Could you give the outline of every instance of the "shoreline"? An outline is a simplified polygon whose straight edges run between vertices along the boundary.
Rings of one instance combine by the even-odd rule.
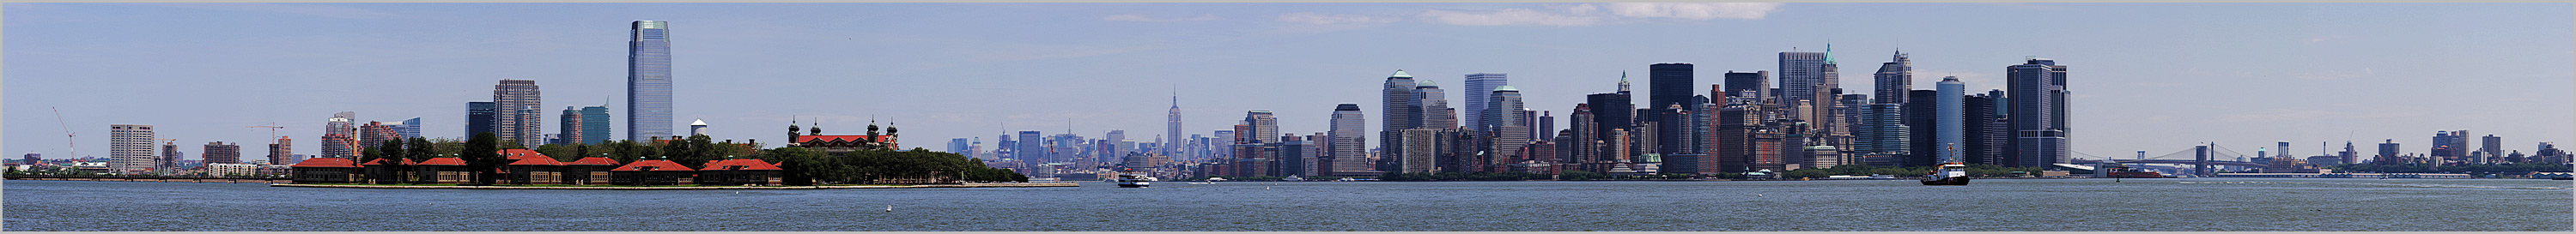
[[[1021,187],[1080,187],[1075,183],[981,183],[959,184],[907,185],[871,185],[849,186],[686,186],[664,187],[583,187],[561,186],[417,186],[395,185],[329,185],[276,183],[268,186],[273,187],[343,188],[406,189],[555,189],[578,190],[715,190],[738,189],[891,189],[914,188],[998,188]]]

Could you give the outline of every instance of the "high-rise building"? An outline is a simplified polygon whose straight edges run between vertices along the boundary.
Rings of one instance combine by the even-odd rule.
[[[392,127],[400,139],[420,138],[420,118],[414,117],[403,121],[398,125]]]
[[[42,157],[40,153],[35,153],[31,152],[23,155],[22,161],[22,165],[37,165],[42,164]]]
[[[1521,149],[1531,143],[1526,116],[1521,113],[1525,109],[1523,98],[1519,90],[1511,86],[1501,86],[1489,91],[1488,110],[1483,115],[1488,119],[1491,149],[1488,155],[1492,155],[1486,165],[1517,163],[1508,159],[1520,158]]]
[[[1691,147],[1690,139],[1684,135],[1694,123],[1688,123],[1689,119],[1685,116],[1669,116],[1674,114],[1687,113],[1688,109],[1699,105],[1690,101],[1694,93],[1692,89],[1696,86],[1694,65],[1687,63],[1659,63],[1650,65],[1649,102],[1646,107],[1653,115],[1642,118],[1660,122],[1652,132],[1656,135],[1654,144],[1659,147],[1651,152],[1666,155],[1687,153]]]
[[[1925,131],[1931,131],[1935,133],[1938,162],[1965,162],[1961,151],[1956,149],[1965,145],[1967,135],[1963,128],[1966,123],[1964,116],[1966,110],[1963,102],[1966,96],[1964,83],[1953,76],[1943,78],[1936,86],[1936,100],[1919,100],[1923,101],[1935,101],[1935,126]]]
[[[2504,156],[2501,137],[2490,134],[2481,137],[2481,147],[2477,150],[2484,152],[2488,158],[2482,158],[2480,162],[2488,164],[2493,164],[2499,161],[2491,158]]]
[[[1454,108],[1450,107],[1445,96],[1445,89],[1428,79],[1416,80],[1417,84],[1413,92],[1415,96],[1420,118],[1417,128],[1454,129],[1458,128],[1458,122],[1460,115]]]
[[[584,131],[588,130],[587,125],[593,124],[585,121],[587,119],[580,110],[573,106],[566,106],[568,107],[559,114],[559,131],[557,135],[560,137],[558,142],[549,142],[549,144],[586,144],[590,140],[585,138],[588,134]]]
[[[1613,138],[1612,129],[1630,129],[1636,121],[1633,117],[1634,111],[1629,96],[1621,93],[1596,93],[1587,95],[1587,104],[1590,108],[1593,119],[1592,127],[1595,134],[1592,139],[1607,142]],[[1604,145],[1608,148],[1624,148],[1630,146],[1620,145]],[[1610,158],[1613,155],[1602,155]]]
[[[121,173],[133,173],[157,166],[153,143],[157,136],[152,125],[126,124],[110,124],[109,156],[111,161],[109,165],[112,172]]]
[[[1911,89],[1912,72],[1910,59],[1908,54],[1898,51],[1893,57],[1892,61],[1883,63],[1881,68],[1873,75],[1876,84],[1873,103],[1903,103],[1908,102],[1904,93]]]
[[[203,163],[240,163],[240,148],[237,144],[226,143],[218,141],[208,143],[204,146],[204,150],[201,156]]]
[[[1815,87],[1840,87],[1836,84],[1830,83],[1825,77],[1826,70],[1824,65],[1830,62],[1829,53],[1817,52],[1779,52],[1778,57],[1779,85],[1782,101],[1789,102],[1800,100],[1819,100],[1825,91]]]
[[[469,102],[468,114],[466,117],[467,122],[464,134],[464,138],[470,138],[480,133],[493,132],[494,120],[497,113],[495,108],[497,108],[494,102]]]
[[[1128,152],[1134,150],[1132,141],[1127,138],[1124,129],[1112,129],[1103,135],[1105,136],[1104,142],[1110,144],[1105,146],[1103,152],[1099,152],[1104,156],[1123,156]],[[1115,158],[1113,157],[1100,157],[1103,158]]]
[[[541,113],[534,111],[542,106],[540,88],[533,80],[502,79],[494,86],[493,97],[496,112],[493,129],[503,142],[513,142],[529,148],[544,144],[543,138]]]
[[[1278,143],[1277,138],[1279,136],[1278,121],[1273,115],[1271,111],[1261,110],[1252,110],[1247,112],[1246,116],[1243,121],[1247,123],[1250,127],[1248,132],[1243,135],[1246,140],[1244,143]]]
[[[293,157],[292,148],[292,140],[286,136],[281,136],[268,146],[268,162],[272,165],[289,165],[289,160]]]
[[[354,112],[341,112],[335,114],[333,118],[328,119],[325,129],[325,134],[321,136],[321,145],[322,157],[349,158],[356,158],[360,146],[357,138]]]
[[[1538,111],[1539,115],[1535,117],[1533,123],[1536,127],[1532,129],[1530,135],[1540,141],[1554,141],[1557,130],[1555,127],[1555,117],[1548,111]]]
[[[2049,59],[2032,57],[2025,64],[2008,66],[2007,76],[2010,117],[2012,122],[2013,136],[2011,146],[2017,164],[2009,165],[2015,167],[2030,167],[2069,162],[2070,148],[2066,100],[2069,92],[2066,88],[2067,68]]]
[[[155,165],[152,169],[155,174],[172,174],[179,166],[178,162],[184,160],[184,155],[173,142],[164,142],[160,151],[161,155],[153,160]]]
[[[371,148],[376,148],[384,144],[386,141],[402,139],[398,133],[393,129],[393,125],[387,125],[380,122],[372,121],[359,127],[358,135],[360,148],[357,150],[362,152],[366,149]]]
[[[1567,153],[1562,156],[1565,163],[1576,164],[1590,164],[1602,162],[1603,151],[1599,124],[1596,120],[1597,116],[1588,103],[1577,103],[1569,115],[1568,125],[1566,137],[1557,140],[1561,146],[1567,148]],[[1585,169],[1600,172],[1596,169]]]
[[[1938,141],[1940,129],[1937,100],[1941,98],[1938,90],[1911,90],[1903,94],[1909,101],[1900,105],[1901,117],[1908,128],[1906,134],[1908,142],[1902,162],[1902,166],[1932,166],[1942,163],[1942,155],[1954,150],[1943,145]],[[1954,151],[1968,152],[1963,149]]]
[[[1723,87],[1727,88],[1727,96],[1731,99],[1741,97],[1749,99],[1760,99],[1774,97],[1769,93],[1770,81],[1769,71],[1741,72],[1728,71],[1725,75]]]
[[[1017,145],[1013,150],[1014,156],[1017,160],[1032,164],[1049,163],[1047,156],[1050,151],[1046,147],[1040,131],[1019,131],[1016,140]]]
[[[611,117],[605,104],[601,106],[592,106],[582,107],[580,111],[580,119],[582,123],[579,139],[579,143],[596,145],[597,144],[603,144],[611,140],[612,132]]]
[[[1471,115],[1464,122],[1463,128],[1481,131],[1491,131],[1495,121],[1494,117],[1483,114],[1495,109],[1488,93],[1499,87],[1509,85],[1507,75],[1503,73],[1473,73],[1465,75],[1465,87],[1467,91],[1464,95],[1465,112]]]
[[[1161,144],[1165,145],[1162,147],[1161,154],[1167,156],[1180,154],[1182,151],[1177,147],[1173,147],[1173,145],[1182,144],[1181,132],[1180,128],[1182,127],[1181,112],[1177,105],[1177,95],[1175,90],[1172,105],[1169,110],[1168,116],[1166,141]]]
[[[633,22],[631,28],[629,66],[628,109],[629,140],[642,141],[657,137],[673,136],[673,95],[670,44],[666,21],[643,20]]]
[[[1357,103],[1339,103],[1333,113],[1327,138],[1329,142],[1325,146],[1330,154],[1324,158],[1330,162],[1321,166],[1332,176],[1366,176],[1376,174],[1370,167],[1371,162],[1367,159],[1365,137],[1365,116]]]
[[[1436,165],[1440,147],[1436,147],[1443,137],[1446,130],[1440,129],[1409,129],[1401,131],[1405,147],[1403,152],[1398,153],[1398,173],[1428,173],[1440,170]]]
[[[2394,164],[2401,163],[2403,159],[2397,159],[2400,153],[2400,143],[2393,143],[2393,139],[2387,139],[2384,143],[2378,144],[2378,153],[2373,161],[2377,164]]]
[[[947,146],[949,147],[943,152],[956,153],[966,155],[971,155],[970,143],[968,138],[952,138],[952,139]]]
[[[1411,76],[1402,70],[1398,70],[1386,78],[1382,90],[1382,112],[1379,148],[1384,152],[1399,154],[1406,152],[1403,148],[1402,130],[1413,129],[1419,126],[1418,116],[1419,112],[1413,92],[1417,84]],[[1389,162],[1378,162],[1379,168],[1386,171],[1395,171],[1400,160],[1386,160]],[[1223,133],[1219,133],[1222,139]]]
[[[2010,159],[2005,152],[2010,141],[2009,120],[2001,108],[2005,101],[2001,90],[1991,90],[1985,93],[1969,96],[1962,99],[1962,132],[1964,140],[1962,150],[1965,162],[1971,164],[1994,165],[2009,165]]]

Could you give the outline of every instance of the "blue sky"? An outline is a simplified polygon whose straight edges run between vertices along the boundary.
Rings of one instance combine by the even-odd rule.
[[[2576,80],[2570,4],[1884,4],[1880,3],[1590,4],[1167,3],[1163,4],[142,4],[11,3],[0,6],[6,52],[0,52],[0,91],[6,123],[0,152],[34,152],[65,158],[63,131],[48,108],[59,107],[85,155],[104,156],[107,124],[152,124],[194,158],[207,141],[246,142],[244,156],[265,155],[266,130],[242,127],[277,122],[305,155],[318,153],[319,130],[332,112],[357,111],[359,119],[391,122],[421,116],[427,137],[461,137],[465,102],[487,100],[498,79],[532,79],[542,86],[550,133],[563,106],[608,104],[623,127],[624,45],[630,20],[666,20],[672,29],[677,123],[703,117],[717,139],[778,141],[790,116],[822,120],[829,133],[856,134],[871,117],[903,127],[905,145],[938,149],[951,137],[992,137],[1014,130],[1066,131],[1092,136],[1117,128],[1145,142],[1162,133],[1172,88],[1178,87],[1188,134],[1228,128],[1248,110],[1276,111],[1284,133],[1321,133],[1335,103],[1362,103],[1375,130],[1379,83],[1394,69],[1456,87],[1467,73],[1506,72],[1532,108],[1562,116],[1586,94],[1612,91],[1621,71],[1633,72],[1642,98],[1646,65],[1672,61],[1698,64],[1698,86],[1716,83],[1725,71],[1776,70],[1775,52],[1823,50],[1830,39],[1849,92],[1868,93],[1872,73],[1900,44],[1916,63],[1916,89],[1930,89],[1941,76],[1959,76],[1975,91],[2000,88],[2003,68],[2035,55],[2070,65],[2075,151],[2098,156],[2161,155],[2211,141],[2245,153],[2287,140],[2300,155],[2317,155],[2316,142],[2353,140],[2368,155],[2382,138],[2406,144],[2406,152],[2423,152],[2432,131],[2462,129],[2505,137],[2506,149],[2530,152],[2537,141],[2572,143]]]

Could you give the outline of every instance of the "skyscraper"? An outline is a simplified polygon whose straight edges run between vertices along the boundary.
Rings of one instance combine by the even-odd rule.
[[[1182,128],[1181,112],[1177,105],[1177,95],[1175,90],[1172,105],[1169,110],[1168,116],[1166,141],[1162,143],[1162,154],[1167,156],[1176,155],[1182,152],[1176,145],[1183,144],[1180,127]]]
[[[495,107],[495,102],[469,102],[468,114],[466,117],[467,122],[464,137],[470,138],[479,133],[494,132],[493,126],[496,115]]]
[[[569,106],[558,115],[560,119],[559,134],[559,142],[550,142],[550,144],[586,144],[590,140],[583,138],[589,135],[584,132],[590,129],[586,126],[593,123],[586,122],[587,118],[580,110],[573,106]]]
[[[1814,52],[1780,52],[1778,55],[1779,87],[1782,93],[1780,98],[1785,102],[1793,102],[1799,100],[1816,100],[1826,90],[1819,90],[1814,87],[1839,87],[1826,83],[1824,65],[1828,60],[1828,53]]]
[[[1937,140],[1936,150],[1939,162],[1965,162],[1961,151],[1955,149],[1965,145],[1967,135],[1964,129],[1966,122],[1964,115],[1966,110],[1964,103],[1965,95],[1963,82],[1953,76],[1943,78],[1936,86],[1936,100],[1928,100],[1935,102],[1935,126],[1927,130],[1935,132]],[[1904,55],[1900,53],[1899,57],[1901,61]]]
[[[1661,63],[1650,65],[1650,95],[1647,107],[1653,115],[1644,118],[1660,122],[1653,131],[1657,136],[1654,140],[1659,149],[1653,149],[1653,153],[1669,155],[1686,153],[1692,149],[1689,137],[1685,136],[1690,126],[1696,126],[1696,123],[1688,123],[1689,119],[1682,116],[1668,116],[1678,113],[1683,113],[1699,105],[1690,101],[1694,93],[1695,79],[1694,65],[1686,63]]]
[[[606,106],[594,106],[582,107],[580,113],[582,123],[583,121],[580,139],[579,143],[586,144],[602,144],[611,140],[612,132],[611,117]]]
[[[1341,103],[1336,106],[1331,119],[1330,130],[1327,136],[1330,156],[1326,156],[1329,162],[1324,171],[1332,176],[1365,176],[1374,174],[1369,166],[1371,162],[1367,159],[1365,137],[1365,116],[1357,103]]]
[[[629,140],[644,141],[656,137],[673,136],[673,89],[672,85],[670,43],[667,30],[667,21],[642,20],[632,22],[631,29],[629,65],[628,109]]]
[[[352,122],[355,118],[354,112],[341,112],[334,114],[333,118],[328,119],[325,129],[325,133],[321,138],[322,157],[355,158],[359,148],[356,132],[356,125]]]
[[[1723,87],[1726,88],[1727,96],[1731,98],[1738,97],[1744,97],[1757,100],[1760,99],[1773,97],[1768,93],[1771,85],[1769,71],[1741,72],[1735,72],[1731,71],[1725,74]]]
[[[1417,84],[1411,76],[1402,70],[1397,70],[1384,80],[1382,92],[1382,114],[1379,147],[1390,154],[1400,154],[1404,152],[1403,147],[1402,130],[1413,129],[1419,125],[1418,118],[1418,110],[1416,106],[1413,90]],[[1379,162],[1381,170],[1394,171],[1399,160],[1387,160],[1390,162]]]
[[[1940,157],[1950,149],[1939,142],[1939,132],[1945,130],[1935,129],[1940,127],[1937,101],[1940,94],[1938,90],[1910,90],[1904,94],[1909,101],[1900,105],[1901,118],[1909,131],[1905,132],[1908,142],[1902,162],[1902,166],[1933,166],[1943,162]],[[1959,152],[1969,152],[1962,148]]]
[[[503,142],[513,142],[529,148],[544,144],[542,128],[542,114],[535,111],[542,107],[540,87],[532,80],[501,79],[494,87],[493,96],[496,111],[493,129]]]
[[[208,143],[204,146],[204,150],[201,156],[203,163],[240,163],[240,146],[233,144],[217,141]],[[26,164],[32,164],[32,162]]]
[[[109,156],[111,161],[109,165],[111,172],[120,173],[132,173],[154,167],[159,164],[155,160],[155,150],[152,143],[157,137],[152,125],[126,124],[110,124]]]
[[[1911,64],[1908,54],[1899,51],[1895,53],[1892,61],[1883,63],[1881,68],[1873,75],[1876,84],[1873,103],[1903,103],[1908,102],[1904,93],[1911,89],[1911,81],[1912,77]]]
[[[1445,97],[1445,90],[1431,80],[1416,80],[1417,84],[1413,92],[1419,113],[1420,119],[1416,128],[1453,129],[1459,128],[1458,122],[1460,115],[1455,109],[1450,106]]]
[[[398,133],[394,130],[392,125],[387,125],[380,122],[371,121],[367,124],[359,127],[358,136],[360,148],[356,150],[364,152],[364,149],[380,147],[385,141],[402,139]]]
[[[1047,156],[1050,151],[1046,147],[1040,131],[1019,131],[1017,138],[1017,146],[1013,150],[1013,157],[1019,160],[1033,165],[1048,162]]]
[[[1263,110],[1252,110],[1247,112],[1246,116],[1243,121],[1250,125],[1250,132],[1244,134],[1245,143],[1251,143],[1255,144],[1264,143],[1279,143],[1278,139],[1279,135],[1278,125],[1278,121],[1273,115],[1271,111]]]
[[[2482,162],[2491,164],[2498,161],[2491,158],[2503,157],[2502,141],[2501,137],[2490,134],[2481,137],[2481,147],[2477,150],[2484,152],[2487,158],[2482,158]]]
[[[399,126],[394,126],[393,129],[399,137],[403,139],[420,138],[420,118],[416,117],[402,121]]]
[[[1494,108],[1488,92],[1492,91],[1501,86],[1509,86],[1506,73],[1474,73],[1465,75],[1465,87],[1468,92],[1464,93],[1465,112],[1471,115],[1464,122],[1463,128],[1484,131],[1491,131],[1494,119],[1483,114]]]
[[[944,152],[955,153],[965,155],[972,155],[968,138],[952,138],[952,139],[947,146],[949,147]]]
[[[2056,64],[2053,60],[2033,57],[2028,59],[2025,64],[2009,66],[2007,73],[2009,109],[2013,133],[2013,156],[2018,163],[2010,166],[2019,167],[2030,167],[2067,162],[2070,144],[2067,126],[2065,98],[2069,92],[2066,88],[2066,66]]]
[[[1483,162],[1489,165],[1516,163],[1512,159],[1520,157],[1521,149],[1531,142],[1526,116],[1521,113],[1525,107],[1519,90],[1511,86],[1501,86],[1490,91],[1489,105],[1484,118],[1491,120],[1489,131],[1492,136],[1489,144],[1491,146],[1489,162]]]
[[[268,146],[268,161],[270,165],[288,165],[290,158],[294,155],[292,152],[292,142],[289,136],[281,136]]]

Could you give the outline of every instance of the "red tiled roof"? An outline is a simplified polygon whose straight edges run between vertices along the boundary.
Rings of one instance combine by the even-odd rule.
[[[656,167],[649,171],[693,171],[692,169],[668,160],[640,160],[633,163],[628,164],[612,170],[613,171],[641,171],[641,167]]]
[[[428,160],[422,161],[414,165],[441,165],[460,166],[467,164],[459,158],[445,157],[440,158],[433,158]]]
[[[510,160],[516,160],[531,157],[545,157],[543,154],[532,150],[524,149],[506,149],[495,152]]]
[[[564,164],[549,157],[540,156],[530,156],[519,159],[515,162],[505,165],[541,165],[560,166]]]
[[[369,161],[364,163],[358,165],[383,165],[380,163],[388,160],[386,159],[380,158],[378,159]],[[403,160],[396,165],[413,165],[418,163],[414,161],[409,159],[401,159]]]
[[[290,167],[359,167],[354,161],[344,158],[329,158],[318,158],[308,159],[293,165]]]
[[[563,163],[565,165],[604,165],[615,166],[619,164],[616,161],[601,157],[589,157],[585,158],[582,158],[575,161]]]
[[[759,159],[731,159],[717,162],[712,162],[706,165],[706,169],[701,170],[726,170],[730,166],[744,166],[739,170],[783,170],[774,164],[771,164]]]
[[[877,136],[857,135],[804,135],[802,136],[797,136],[793,142],[801,143],[806,142],[823,141],[827,142],[831,141],[854,142],[858,142],[864,139],[873,139],[882,142],[886,136],[882,135]]]

